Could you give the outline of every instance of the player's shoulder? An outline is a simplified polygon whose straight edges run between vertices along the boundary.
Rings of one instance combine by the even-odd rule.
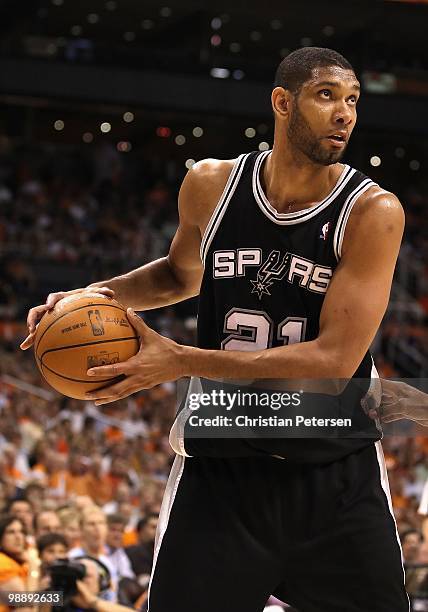
[[[403,213],[403,207],[397,195],[391,191],[384,189],[380,185],[374,184],[361,195],[356,202],[355,213],[362,215],[374,215],[391,213],[394,214],[399,214]]]
[[[187,175],[188,179],[201,188],[206,188],[207,184],[211,186],[226,182],[237,160],[235,159],[224,159],[206,158],[195,163],[189,171]]]
[[[213,211],[219,200],[229,177],[236,162],[236,159],[230,159],[224,160],[211,158],[207,158],[195,163],[186,175],[180,190],[180,208],[181,214],[191,213],[193,215],[201,216],[201,223],[203,224],[205,217]]]
[[[360,245],[368,240],[384,240],[388,241],[394,236],[401,238],[404,227],[404,211],[399,199],[394,193],[387,191],[378,185],[374,184],[365,191],[358,199],[353,207],[347,224],[343,247],[345,253],[352,244]]]
[[[368,223],[378,219],[380,221],[384,220],[388,218],[404,221],[404,212],[402,204],[396,194],[387,190],[376,184],[373,184],[359,197],[353,209],[351,217],[358,217]]]

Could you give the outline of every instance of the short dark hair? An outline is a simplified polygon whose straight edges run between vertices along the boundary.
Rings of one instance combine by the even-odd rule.
[[[418,536],[420,542],[423,542],[423,536],[422,532],[415,528],[408,528],[400,534],[400,537],[401,543],[404,543],[408,536],[414,534]]]
[[[107,514],[107,523],[110,527],[110,525],[119,524],[125,526],[127,525],[128,521],[122,514],[118,513]]]
[[[150,512],[142,518],[137,522],[136,528],[137,532],[141,531],[146,525],[151,518],[156,518],[158,521],[159,515],[154,512]]]
[[[348,60],[339,53],[331,49],[318,47],[304,47],[294,51],[284,58],[277,68],[274,87],[282,87],[290,91],[295,95],[299,93],[303,85],[311,78],[313,70],[317,68],[336,66],[348,70],[354,71],[354,69]]]
[[[62,544],[68,552],[69,546],[66,537],[59,533],[48,533],[38,538],[37,543],[37,547],[39,555],[41,555],[45,548],[55,544]]]

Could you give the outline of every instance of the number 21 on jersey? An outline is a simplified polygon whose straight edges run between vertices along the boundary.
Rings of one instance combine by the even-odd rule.
[[[305,339],[307,318],[297,317],[287,317],[279,324],[276,330],[273,322],[269,316],[263,311],[233,308],[225,315],[224,333],[230,334],[221,343],[222,349],[229,350],[250,351],[267,349],[272,347],[273,336],[276,331],[276,339],[280,341],[285,345],[303,342]]]

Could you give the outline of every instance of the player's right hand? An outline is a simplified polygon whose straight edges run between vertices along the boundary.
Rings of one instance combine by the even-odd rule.
[[[33,345],[36,332],[37,324],[45,313],[46,312],[53,309],[56,303],[65,298],[74,295],[79,294],[94,293],[94,292],[102,294],[108,297],[114,297],[114,291],[107,287],[86,287],[69,291],[52,293],[48,295],[45,304],[34,307],[30,309],[27,318],[28,335],[19,347],[24,351]]]

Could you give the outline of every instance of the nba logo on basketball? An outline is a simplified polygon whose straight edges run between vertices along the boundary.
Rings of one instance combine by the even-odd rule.
[[[321,233],[319,237],[320,238],[321,238],[325,241],[327,238],[330,227],[330,221],[329,221],[322,226]]]

